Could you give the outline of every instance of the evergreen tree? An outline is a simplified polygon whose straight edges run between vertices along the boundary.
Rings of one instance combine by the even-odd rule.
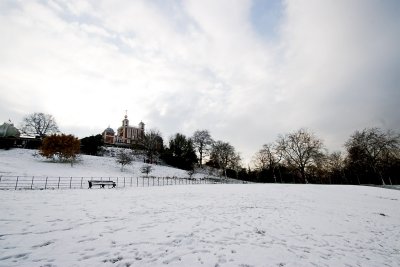
[[[168,148],[166,148],[164,155],[163,153],[163,158],[166,163],[172,166],[187,170],[190,170],[194,168],[194,165],[197,161],[197,157],[194,149],[192,140],[184,135],[179,133],[178,132],[175,136],[170,139]]]
[[[99,135],[86,137],[80,140],[81,144],[81,152],[88,155],[98,155],[99,152],[104,143],[103,144],[103,139],[101,134],[97,134]]]

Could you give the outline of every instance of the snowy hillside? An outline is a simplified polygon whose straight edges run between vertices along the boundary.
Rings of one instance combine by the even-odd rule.
[[[120,176],[132,177],[143,176],[139,169],[145,164],[142,162],[135,162],[131,165],[125,166],[123,172],[121,172],[121,166],[117,164],[115,158],[111,157],[100,157],[84,155],[80,155],[80,161],[72,166],[66,163],[54,163],[39,156],[35,158],[33,155],[38,153],[38,150],[16,149],[11,150],[0,150],[0,175],[41,176],[51,176],[55,177],[62,176],[68,176],[79,177],[83,176],[88,177],[122,177]],[[184,177],[188,176],[186,171],[169,167],[157,165],[152,165],[154,169],[150,175],[161,177],[169,176]],[[196,174],[195,177],[200,178],[206,176],[205,174]]]

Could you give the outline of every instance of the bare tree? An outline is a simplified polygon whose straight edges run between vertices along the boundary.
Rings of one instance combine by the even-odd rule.
[[[146,153],[147,158],[149,163],[153,163],[154,161],[159,155],[163,148],[163,139],[162,139],[160,131],[159,131],[155,129],[152,129],[147,132],[146,133],[144,137],[143,143]]]
[[[51,134],[58,133],[59,131],[57,124],[53,116],[49,114],[39,113],[33,113],[23,118],[22,127],[22,132],[29,135],[33,135],[41,137],[45,137],[46,135]]]
[[[236,179],[238,179],[239,173],[242,168],[242,159],[239,153],[235,153],[235,156],[231,158],[230,162],[228,166],[228,167],[236,172]]]
[[[117,155],[116,158],[117,163],[121,164],[121,171],[125,170],[124,169],[124,166],[128,165],[132,163],[133,159],[132,153],[129,152],[125,150],[120,150]]]
[[[326,160],[326,168],[328,175],[329,183],[343,183],[344,181],[344,159],[340,151],[337,151],[327,155]]]
[[[289,165],[297,169],[300,173],[301,177],[304,182],[308,183],[307,174],[307,168],[312,165],[316,165],[318,158],[323,157],[323,143],[321,139],[317,138],[314,134],[310,132],[305,129],[301,129],[295,132],[284,135],[286,136],[279,135],[277,143],[277,149],[282,151],[284,158]]]
[[[226,179],[227,177],[226,171],[228,167],[233,161],[237,159],[237,155],[233,146],[226,142],[218,141],[217,141],[213,144],[210,159],[216,163],[223,172],[223,173]]]
[[[196,131],[195,131],[192,138],[194,146],[199,155],[199,165],[201,169],[202,167],[202,163],[204,158],[208,156],[211,149],[211,147],[213,143],[213,141],[210,134],[208,130],[198,130]]]
[[[276,168],[281,160],[283,156],[282,150],[278,149],[278,147],[276,144],[268,143],[269,144],[264,144],[262,149],[257,152],[254,158],[254,164],[257,169],[261,171],[263,170],[270,169],[272,172],[273,177],[275,182],[277,182],[275,172]]]
[[[392,131],[387,131],[385,132],[378,128],[368,128],[361,131],[356,131],[345,144],[348,154],[348,161],[351,167],[358,169],[356,172],[366,171],[370,171],[377,176],[378,176],[382,184],[385,184],[384,175],[385,170],[390,163],[400,160],[400,136]]]

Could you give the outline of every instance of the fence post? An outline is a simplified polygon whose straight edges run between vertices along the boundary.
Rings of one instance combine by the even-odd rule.
[[[72,187],[71,188],[72,183],[72,175],[70,178],[70,190]]]
[[[138,177],[136,178],[137,180],[137,187],[139,187],[138,183],[139,185]]]
[[[130,177],[130,187],[132,187],[132,181],[133,177]]]
[[[59,176],[57,189],[59,189],[60,180],[60,176]]]
[[[158,180],[157,184],[159,187],[159,177],[156,179]]]
[[[164,177],[162,177],[163,181],[162,179],[163,183],[162,185],[164,186]]]
[[[81,182],[80,187],[82,190],[83,186],[83,177],[81,177]]]
[[[125,176],[124,178],[124,189],[125,187]]]
[[[149,188],[149,181],[150,177],[147,177],[148,183],[147,184]]]
[[[156,177],[153,176],[152,178],[153,182],[153,187],[155,185],[154,178]]]
[[[17,188],[19,176],[17,176],[15,188],[16,191],[17,189]]]
[[[117,177],[117,186],[118,188],[119,177]]]
[[[47,189],[47,183],[48,177],[46,175],[45,185],[45,189]]]
[[[31,187],[32,190],[33,188],[33,186],[34,176],[32,176]]]

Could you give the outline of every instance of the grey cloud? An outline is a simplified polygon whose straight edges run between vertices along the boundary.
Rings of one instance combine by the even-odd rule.
[[[91,134],[108,126],[118,127],[126,109],[133,125],[143,119],[148,128],[158,128],[166,138],[179,131],[190,136],[197,129],[209,129],[215,138],[231,142],[247,160],[265,143],[273,141],[278,134],[304,127],[311,129],[324,139],[330,149],[338,149],[355,129],[373,126],[380,126],[399,130],[399,99],[400,25],[398,1],[285,1],[281,7],[273,39],[260,38],[260,25],[254,25],[255,19],[251,17],[252,2],[211,1],[158,2],[117,0],[95,2],[52,1],[51,7],[42,2],[21,3],[21,8],[2,3],[0,18],[0,62],[0,92],[4,97],[0,118],[21,117],[27,113],[38,111],[53,113],[66,132],[75,131],[82,135]],[[35,96],[35,104],[25,96]]]

